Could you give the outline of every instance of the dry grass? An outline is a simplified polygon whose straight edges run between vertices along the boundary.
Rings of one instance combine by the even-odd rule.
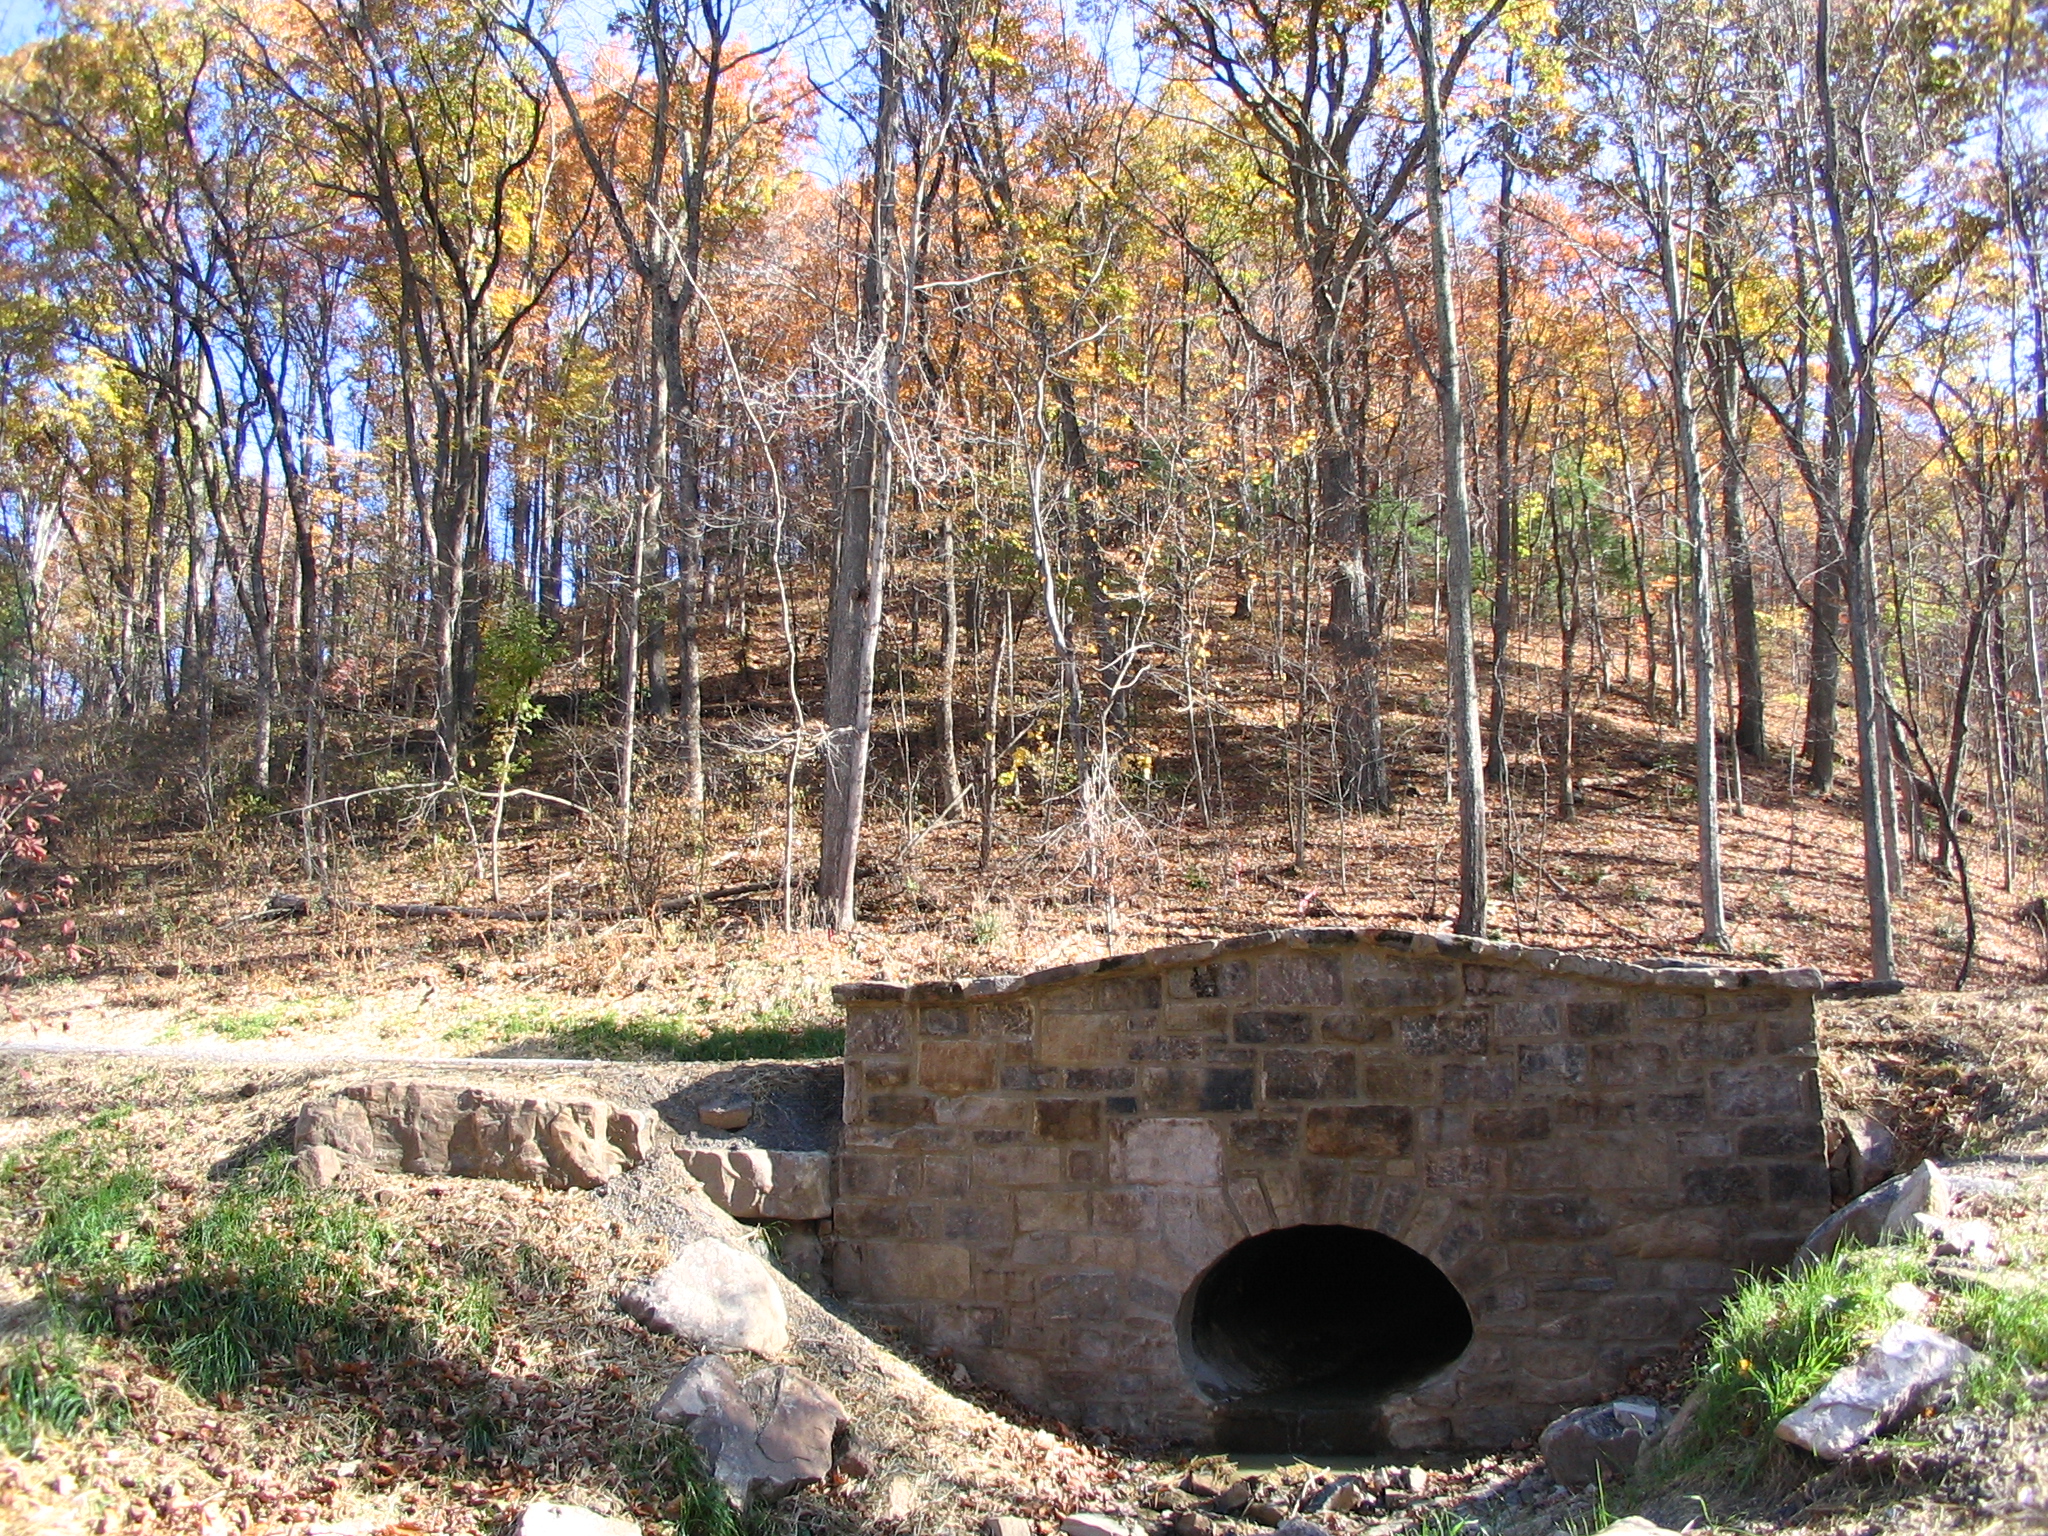
[[[978,868],[979,821],[933,822],[926,748],[931,674],[878,704],[878,719],[909,734],[877,743],[858,932],[849,938],[805,930],[783,903],[784,856],[798,888],[815,861],[807,799],[787,851],[781,777],[773,762],[713,752],[717,807],[699,822],[664,783],[665,749],[652,751],[634,840],[623,853],[586,819],[526,801],[510,821],[499,860],[504,901],[547,910],[633,909],[697,890],[763,886],[672,918],[402,921],[341,912],[278,923],[245,921],[271,890],[308,891],[293,826],[242,797],[214,830],[171,830],[185,772],[173,747],[154,742],[117,767],[99,743],[49,748],[100,765],[72,772],[81,805],[57,852],[85,877],[78,917],[87,961],[68,969],[53,956],[13,995],[8,1039],[53,1032],[109,1043],[289,1042],[319,1049],[352,1041],[397,1053],[509,1049],[550,1037],[547,1019],[667,1020],[679,1031],[824,1021],[824,990],[841,978],[1008,972],[1154,943],[1312,921],[1439,926],[1455,898],[1455,831],[1441,767],[1441,652],[1421,613],[1390,640],[1384,689],[1397,795],[1393,814],[1367,817],[1312,803],[1304,856],[1295,861],[1285,787],[1295,772],[1297,684],[1272,664],[1268,628],[1230,623],[1215,612],[1204,701],[1202,786],[1196,784],[1184,713],[1159,689],[1143,692],[1132,732],[1143,753],[1120,774],[1113,834],[1090,844],[1075,824],[1071,784],[1034,757],[1001,796],[989,866]],[[1492,796],[1496,931],[1504,937],[1623,957],[1692,952],[1697,935],[1695,835],[1688,735],[1631,680],[1580,684],[1578,815],[1555,818],[1556,659],[1547,641],[1523,636],[1511,669],[1510,779]],[[1867,972],[1853,779],[1823,800],[1790,791],[1784,761],[1745,766],[1742,802],[1724,817],[1730,926],[1737,959]],[[485,859],[461,820],[421,823],[397,805],[357,815],[354,836],[329,848],[328,889],[346,899],[490,904]],[[2022,826],[2011,890],[1983,808],[1965,839],[1980,903],[1979,986],[2039,980],[2048,952],[2017,910],[2048,880],[2040,829]],[[1964,918],[1955,881],[1915,867],[1899,907],[1902,969],[1916,986],[1947,987],[1961,964]],[[601,728],[574,725],[537,738],[531,784],[597,803]],[[1798,692],[1788,684],[1770,700],[1774,739],[1796,733]],[[755,696],[713,734],[780,719],[774,698]]]
[[[272,1366],[244,1393],[198,1401],[134,1340],[110,1339],[90,1347],[85,1372],[96,1394],[126,1403],[120,1419],[48,1441],[29,1459],[0,1452],[0,1529],[50,1531],[297,1532],[326,1525],[392,1533],[490,1531],[525,1502],[542,1497],[630,1513],[659,1528],[694,1506],[667,1439],[638,1413],[687,1353],[626,1323],[610,1306],[617,1289],[665,1263],[666,1243],[606,1196],[457,1179],[429,1180],[353,1173],[333,1198],[364,1201],[447,1270],[487,1276],[497,1295],[495,1325],[476,1355]],[[945,1393],[816,1310],[797,1309],[798,1362],[845,1396],[878,1471],[866,1481],[817,1492],[779,1512],[779,1527],[818,1532],[882,1523],[895,1532],[953,1529],[1024,1500],[1069,1508],[1145,1474],[1144,1467],[1039,1428],[1015,1427]],[[276,1137],[303,1098],[361,1076],[332,1070],[137,1069],[131,1062],[14,1059],[0,1093],[0,1128],[16,1153],[99,1118],[158,1183],[145,1224],[168,1232],[214,1197],[226,1172]],[[11,1327],[0,1347],[18,1346],[48,1324],[27,1271],[8,1267]],[[25,1201],[0,1212],[0,1250],[17,1266],[37,1221]],[[525,1085],[624,1093],[624,1079],[526,1071]],[[669,1084],[712,1068],[664,1068]]]

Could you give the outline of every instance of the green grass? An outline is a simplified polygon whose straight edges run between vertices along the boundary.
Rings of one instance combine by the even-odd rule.
[[[199,1027],[210,1033],[232,1041],[249,1041],[269,1038],[289,1029],[338,1019],[353,1011],[354,1004],[343,998],[313,1001],[302,1001],[221,1013],[196,1019]]]
[[[40,1223],[25,1252],[51,1298],[87,1335],[120,1332],[194,1392],[207,1396],[241,1390],[266,1369],[421,1354],[476,1353],[486,1348],[496,1318],[497,1289],[484,1275],[444,1273],[419,1238],[352,1193],[306,1189],[279,1151],[235,1175],[171,1232],[155,1231],[157,1185],[119,1136],[56,1137],[0,1171],[0,1186],[39,1209]]]
[[[717,1062],[762,1059],[791,1060],[831,1057],[844,1053],[844,1026],[820,1021],[803,1000],[786,998],[742,1016],[738,1022],[710,1024],[682,1015],[622,1015],[610,1009],[564,1018],[561,1010],[527,1005],[472,1015],[454,1024],[444,1037],[472,1048],[493,1041],[515,1041],[536,1051],[568,1057]]]
[[[1969,1401],[2011,1391],[2025,1373],[2048,1367],[2048,1283],[2003,1280],[1996,1286],[1933,1273],[1926,1245],[1895,1244],[1865,1249],[1846,1249],[1796,1275],[1748,1279],[1706,1333],[1706,1351],[1696,1380],[1703,1396],[1688,1442],[1670,1472],[1707,1465],[1741,1484],[1753,1483],[1800,1460],[1773,1433],[1778,1420],[1807,1401],[1836,1371],[1848,1364],[1903,1314],[1886,1295],[1901,1280],[1936,1294],[1939,1303],[1924,1321],[1960,1338],[1981,1353],[1984,1362],[1962,1394]]]
[[[94,1393],[83,1378],[81,1348],[75,1341],[61,1337],[20,1346],[0,1356],[0,1446],[19,1457],[31,1455],[44,1435],[70,1436],[89,1422],[113,1423],[122,1418],[126,1402],[117,1396]]]

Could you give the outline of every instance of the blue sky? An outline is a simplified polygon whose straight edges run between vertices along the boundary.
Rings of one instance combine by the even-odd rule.
[[[859,53],[859,21],[842,7],[819,8],[800,0],[752,0],[749,32],[785,31],[790,15],[808,13],[815,22],[795,46],[803,66],[808,68],[831,100],[844,100],[843,93],[857,87],[846,78]],[[1069,13],[1075,23],[1106,47],[1119,80],[1128,88],[1136,88],[1140,71],[1126,0],[1069,0]],[[858,131],[828,107],[819,120],[819,139],[810,168],[828,180],[835,180],[856,164],[864,143]],[[608,0],[565,0],[561,17],[563,39],[572,53],[598,42],[613,6]],[[0,53],[10,52],[35,36],[50,12],[46,0],[0,0]]]
[[[46,13],[46,8],[41,0],[0,0],[0,52],[12,51],[34,36]]]

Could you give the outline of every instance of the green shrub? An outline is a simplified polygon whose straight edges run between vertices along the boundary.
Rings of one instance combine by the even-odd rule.
[[[94,1394],[83,1379],[80,1349],[73,1341],[62,1337],[21,1346],[0,1358],[0,1446],[20,1457],[32,1454],[43,1434],[71,1435],[90,1420],[110,1421],[118,1419],[126,1405],[121,1398]]]
[[[1846,1250],[1795,1275],[1747,1279],[1706,1333],[1706,1347],[1698,1379],[1705,1393],[1695,1421],[1695,1443],[1732,1452],[1737,1474],[1746,1478],[1761,1474],[1780,1445],[1772,1434],[1777,1420],[1799,1406],[1901,1315],[1886,1294],[1899,1281],[1926,1282],[1927,1265],[1924,1247],[1895,1246]]]
[[[1934,1292],[1939,1303],[1925,1321],[1967,1341],[1985,1358],[1965,1397],[2006,1390],[2025,1372],[2048,1368],[2048,1283],[2018,1283],[1998,1275],[1981,1281],[1931,1269],[1924,1243],[1846,1249],[1796,1275],[1747,1279],[1706,1334],[1706,1348],[1696,1381],[1703,1395],[1687,1445],[1692,1458],[1718,1461],[1741,1482],[1760,1477],[1785,1450],[1773,1434],[1778,1419],[1797,1408],[1903,1315],[1886,1294],[1902,1280]]]

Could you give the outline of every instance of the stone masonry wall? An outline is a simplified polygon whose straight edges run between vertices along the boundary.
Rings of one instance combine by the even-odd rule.
[[[1497,1445],[1532,1432],[1561,1409],[1613,1393],[1632,1364],[1671,1344],[1730,1291],[1740,1270],[1779,1263],[1829,1207],[1812,1030],[1816,972],[1637,967],[1536,949],[1388,930],[1319,929],[1269,933],[1058,968],[1020,979],[839,987],[848,1020],[844,1134],[834,1215],[833,1283],[929,1348],[949,1348],[976,1376],[1061,1419],[1169,1441],[1211,1440],[1219,1411],[1191,1382],[1175,1326],[1192,1282],[1245,1236],[1301,1224],[1353,1225],[1393,1236],[1438,1264],[1468,1303],[1476,1332],[1458,1362],[1386,1405],[1384,1433],[1392,1449]]]

